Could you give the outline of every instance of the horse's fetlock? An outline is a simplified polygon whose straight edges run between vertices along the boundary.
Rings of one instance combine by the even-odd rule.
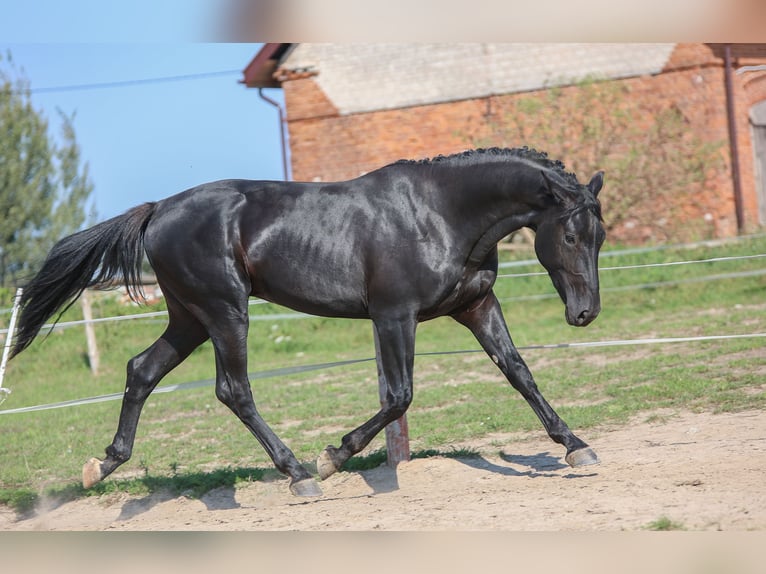
[[[113,445],[111,445],[105,449],[106,454],[109,458],[114,460],[120,463],[123,463],[130,459],[132,454],[130,450],[123,449],[119,449]]]

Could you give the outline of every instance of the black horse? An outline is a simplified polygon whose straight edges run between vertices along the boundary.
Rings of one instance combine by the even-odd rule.
[[[83,484],[87,488],[103,479],[131,457],[137,425],[144,402],[161,379],[209,337],[214,345],[216,365],[216,396],[238,416],[271,457],[276,467],[291,478],[290,489],[295,495],[321,495],[318,484],[260,416],[253,399],[247,373],[248,297],[255,296],[313,315],[372,319],[381,387],[386,389],[381,408],[372,418],[343,437],[340,448],[327,446],[316,462],[322,480],[337,471],[346,460],[363,449],[384,427],[404,414],[411,402],[416,324],[446,314],[471,330],[483,348],[537,414],[552,440],[566,447],[566,461],[573,466],[598,463],[595,453],[569,429],[543,397],[513,343],[492,288],[497,275],[497,241],[523,226],[536,230],[535,250],[566,307],[566,321],[573,326],[587,326],[600,312],[598,254],[605,237],[597,196],[604,179],[600,171],[584,186],[562,164],[537,151],[523,148],[478,150],[420,161],[400,161],[346,182],[309,183],[227,180],[204,184],[157,202],[148,203],[58,241],[23,293],[22,310],[13,356],[27,348],[46,321],[61,307],[72,304],[84,289],[120,276],[132,297],[141,299],[140,270],[145,252],[167,301],[169,324],[159,340],[128,362],[126,386],[117,431],[103,461],[93,458],[83,468]]]

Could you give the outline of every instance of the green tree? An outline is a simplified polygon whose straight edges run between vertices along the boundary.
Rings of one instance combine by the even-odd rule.
[[[8,71],[0,67],[0,287],[12,287],[33,272],[56,240],[81,228],[86,219],[86,208],[94,185],[89,179],[87,163],[81,162],[81,152],[76,140],[73,124],[74,118],[59,111],[61,123],[61,136],[59,142],[50,136],[48,122],[42,112],[32,106],[29,80],[17,70],[9,53],[4,62]]]

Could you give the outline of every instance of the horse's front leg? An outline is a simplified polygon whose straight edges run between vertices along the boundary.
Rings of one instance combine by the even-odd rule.
[[[340,448],[329,446],[317,458],[317,469],[321,478],[325,479],[340,469],[344,462],[367,446],[372,439],[390,423],[404,415],[412,400],[412,382],[414,359],[415,334],[417,322],[415,316],[407,316],[402,319],[373,320],[379,381],[381,391],[381,409],[369,420],[343,437]]]
[[[566,447],[566,462],[572,466],[580,466],[599,463],[598,458],[593,450],[583,441],[572,433],[566,424],[557,414],[541,394],[527,366],[514,346],[499,304],[491,290],[479,304],[453,315],[456,320],[470,329],[485,351],[498,366],[513,387],[521,393],[541,421],[552,440]]]

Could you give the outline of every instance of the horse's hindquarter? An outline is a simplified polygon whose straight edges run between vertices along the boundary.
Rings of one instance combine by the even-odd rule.
[[[237,188],[237,182],[221,181],[202,185],[180,193],[158,202],[154,213],[147,226],[144,239],[144,248],[163,290],[170,289],[177,294],[190,293],[206,285],[208,290],[219,288],[231,288],[231,282],[244,279],[231,273],[236,257],[235,246],[239,244],[238,229],[232,222],[236,220],[244,200]]]

